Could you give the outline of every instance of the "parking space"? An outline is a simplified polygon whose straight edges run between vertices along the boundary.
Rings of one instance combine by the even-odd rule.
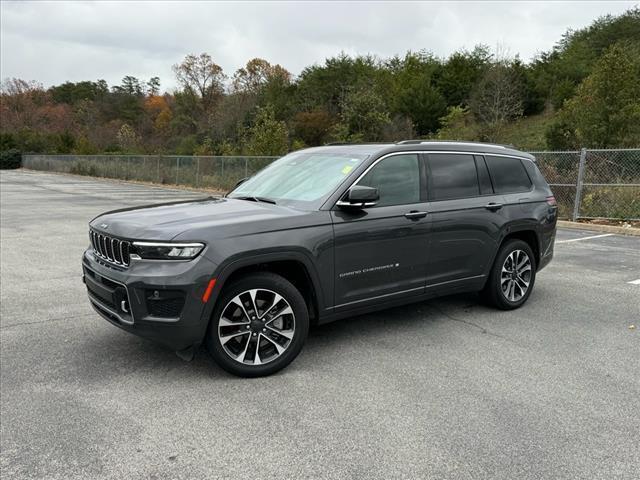
[[[183,362],[174,353],[112,327],[90,309],[80,275],[80,257],[87,244],[87,221],[103,211],[133,205],[202,197],[198,192],[27,171],[2,171],[1,182],[0,463],[3,478],[542,478],[635,479],[640,477],[640,417],[640,285],[629,282],[640,279],[640,238],[569,230],[558,231],[555,260],[539,274],[530,302],[518,311],[500,312],[480,305],[473,294],[449,297],[345,320],[313,329],[301,355],[287,369],[271,377],[249,380],[228,376],[200,350],[192,362]]]

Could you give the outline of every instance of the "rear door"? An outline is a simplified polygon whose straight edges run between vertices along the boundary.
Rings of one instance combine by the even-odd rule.
[[[335,241],[335,304],[337,309],[345,310],[366,305],[382,303],[390,299],[423,293],[425,284],[429,225],[427,211],[426,192],[424,188],[424,165],[418,154],[407,153],[390,155],[377,162],[356,184],[378,188],[380,196],[377,206],[359,210],[342,210],[337,208],[332,211]]]
[[[467,153],[428,153],[426,160],[427,187],[431,222],[430,253],[427,269],[427,289],[447,290],[452,287],[481,283],[495,252],[501,227],[504,222],[504,218],[501,212],[504,201],[502,196],[494,194],[491,182],[483,157]]]

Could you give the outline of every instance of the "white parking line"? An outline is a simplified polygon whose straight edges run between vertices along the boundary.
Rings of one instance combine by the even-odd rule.
[[[629,284],[640,285],[640,279],[636,279],[638,280],[635,280],[627,282]]]
[[[557,241],[554,243],[559,244],[573,242],[592,239],[607,237],[615,235],[613,234],[601,234],[603,235],[599,235],[584,237]]]

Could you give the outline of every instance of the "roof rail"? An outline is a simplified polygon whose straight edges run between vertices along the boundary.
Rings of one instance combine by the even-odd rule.
[[[406,145],[421,144],[438,143],[442,143],[456,145],[456,144],[463,145],[488,146],[496,147],[501,148],[516,148],[512,145],[505,145],[501,144],[487,143],[467,141],[454,141],[432,140],[405,140],[403,141],[396,142],[397,145]]]
[[[390,142],[328,142],[330,143],[326,143],[322,146],[334,146],[353,145],[378,145],[376,144],[384,145],[392,143]]]

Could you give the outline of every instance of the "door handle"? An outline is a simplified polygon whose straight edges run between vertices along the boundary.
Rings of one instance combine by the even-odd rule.
[[[485,204],[485,208],[492,211],[496,211],[502,208],[504,204],[500,203],[496,203],[492,202],[486,205]]]
[[[428,212],[416,211],[411,211],[409,212],[404,214],[405,217],[412,220],[416,220],[417,219],[427,217],[425,216],[429,213]]]

